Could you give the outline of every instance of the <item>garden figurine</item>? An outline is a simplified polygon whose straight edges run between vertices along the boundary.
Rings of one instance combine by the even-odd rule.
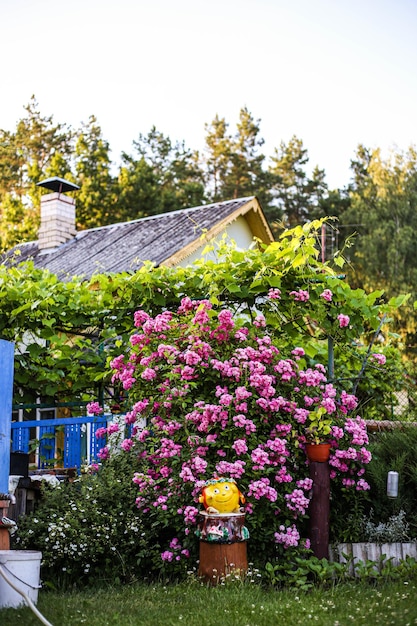
[[[238,488],[236,482],[233,478],[215,477],[205,482],[202,492],[199,498],[199,502],[204,505],[207,513],[212,514],[219,514],[242,512],[240,504],[244,504],[245,498]]]

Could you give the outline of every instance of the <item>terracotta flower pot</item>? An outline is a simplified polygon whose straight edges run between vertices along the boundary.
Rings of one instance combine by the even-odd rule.
[[[325,462],[329,460],[330,454],[330,450],[331,446],[330,443],[323,443],[315,444],[311,443],[306,445],[306,452],[307,456],[310,461],[319,462]]]

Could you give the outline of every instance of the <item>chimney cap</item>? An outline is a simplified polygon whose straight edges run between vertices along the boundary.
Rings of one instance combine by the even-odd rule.
[[[38,181],[37,185],[56,192],[60,193],[68,191],[75,191],[81,188],[77,185],[64,179],[57,177],[52,177],[39,182]]]

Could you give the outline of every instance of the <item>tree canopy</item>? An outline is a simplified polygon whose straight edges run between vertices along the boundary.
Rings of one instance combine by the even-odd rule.
[[[80,185],[77,195],[77,226],[79,230],[248,195],[257,195],[276,237],[287,227],[302,225],[326,216],[335,216],[337,221],[324,224],[319,244],[323,261],[342,249],[349,262],[344,269],[351,284],[362,289],[383,289],[387,300],[407,291],[412,294],[411,302],[417,300],[416,208],[417,200],[417,153],[415,147],[383,157],[380,150],[360,145],[352,159],[352,180],[342,189],[328,189],[325,170],[318,164],[312,165],[302,139],[294,135],[287,141],[279,140],[271,156],[264,153],[265,142],[261,132],[261,120],[254,117],[247,107],[241,107],[234,130],[226,119],[217,114],[205,127],[205,148],[200,152],[152,127],[147,133],[140,132],[132,143],[131,150],[122,153],[119,164],[112,161],[110,147],[94,114],[78,130],[55,121],[52,115],[43,115],[33,95],[14,131],[0,130],[0,249],[9,249],[18,243],[37,239],[40,216],[40,180],[53,175],[64,177]],[[397,318],[396,330],[402,335],[407,353],[411,356],[417,345],[415,312],[410,303]]]

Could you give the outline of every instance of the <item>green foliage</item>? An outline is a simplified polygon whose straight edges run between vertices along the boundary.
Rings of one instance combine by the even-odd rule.
[[[348,578],[348,564],[336,562],[332,562],[324,558],[320,559],[311,555],[307,555],[303,558],[300,556],[296,556],[292,559],[281,562],[275,563],[268,562],[265,567],[266,577],[269,584],[275,587],[294,587],[305,592],[314,588],[328,588]]]
[[[373,458],[368,467],[367,478],[371,486],[372,500],[372,507],[377,522],[387,522],[392,515],[399,515],[401,511],[405,511],[407,521],[410,525],[410,534],[415,537],[417,533],[417,515],[415,509],[415,504],[417,497],[417,429],[412,426],[408,427],[404,424],[404,427],[385,432],[375,433],[371,439],[370,446]],[[387,477],[388,471],[397,471],[399,476],[398,498],[389,498],[387,494]]]
[[[363,530],[365,517],[369,508],[370,492],[372,495],[372,486],[370,491],[356,492],[350,491],[339,485],[334,485],[331,496],[330,509],[330,523],[329,527],[330,535],[330,543],[342,543],[359,542],[364,540]],[[368,483],[368,476],[366,472],[365,477]]]
[[[271,175],[274,181],[272,194],[276,203],[283,213],[285,226],[293,227],[299,224],[304,224],[313,217],[324,217],[323,213],[317,216],[320,199],[327,194],[327,188],[324,171],[316,167],[311,178],[304,172],[309,159],[307,150],[304,148],[302,140],[293,136],[287,144],[281,142],[280,149],[276,149],[272,158]],[[265,212],[270,219],[276,219],[276,214],[273,208],[268,207]]]
[[[373,433],[370,439],[369,448],[372,454],[372,461],[367,465],[365,477],[370,486],[369,492],[353,495],[343,489],[338,490],[336,485],[332,494],[330,531],[332,542],[395,541],[407,541],[417,536],[417,517],[415,507],[417,495],[417,429],[404,423],[400,427],[389,431]],[[397,471],[399,475],[398,498],[388,498],[387,493],[387,477],[389,471]]]
[[[26,116],[19,120],[14,133],[0,131],[0,249],[7,249],[16,243],[33,239],[39,223],[40,203],[40,189],[36,184],[43,178],[53,175],[60,176],[70,171],[69,159],[72,151],[72,132],[64,125],[54,123],[53,116],[41,116],[36,98],[33,96],[25,108]]]
[[[353,233],[357,233],[354,246],[349,249],[347,271],[350,284],[368,289],[384,289],[388,299],[402,293],[411,292],[413,302],[416,298],[415,286],[417,277],[415,232],[416,226],[416,207],[417,197],[415,193],[417,156],[415,149],[411,148],[406,152],[393,153],[386,159],[382,158],[380,149],[369,150],[360,144],[352,164],[353,181],[349,189],[350,204],[345,206],[339,215],[341,239],[345,239]],[[411,305],[397,312],[395,329],[402,335],[406,351],[410,357],[415,353],[415,315]]]
[[[119,176],[119,195],[115,210],[119,220],[134,219],[203,204],[205,197],[205,193],[203,181],[203,173],[198,162],[198,154],[185,147],[184,143],[174,142],[153,127],[147,135],[140,134],[138,140],[133,142],[135,152],[132,156],[123,152],[122,159],[122,165]],[[112,222],[116,221],[113,214]]]
[[[304,224],[327,215],[338,218],[337,227],[323,227],[319,244],[323,261],[333,256],[349,276],[350,284],[369,290],[382,289],[387,299],[410,291],[415,301],[416,267],[415,221],[416,211],[416,151],[414,147],[403,153],[397,152],[383,160],[380,150],[359,145],[352,161],[353,180],[346,189],[329,190],[325,181],[325,171],[316,165],[308,174],[308,153],[301,139],[294,136],[274,149],[269,165],[262,148],[264,141],[260,134],[260,124],[245,106],[240,110],[235,132],[229,132],[229,123],[218,115],[206,127],[206,148],[203,154],[188,148],[180,141],[174,142],[154,127],[133,142],[133,154],[124,152],[117,168],[110,161],[110,148],[94,115],[76,131],[64,124],[55,123],[52,116],[42,116],[34,95],[25,109],[26,115],[18,121],[14,132],[0,130],[0,247],[7,249],[19,242],[35,239],[39,221],[40,188],[35,185],[43,178],[55,175],[79,182],[77,223],[81,228],[98,226],[202,204],[207,201],[229,200],[243,195],[257,195],[274,232],[281,233],[283,227]],[[396,328],[403,338],[408,357],[414,354],[416,328],[414,307],[406,306],[396,312]]]
[[[293,588],[280,590],[274,588],[264,589],[251,579],[240,583],[226,581],[216,587],[202,585],[193,578],[181,584],[168,585],[163,582],[150,584],[143,582],[116,588],[86,589],[71,593],[45,592],[41,590],[37,607],[53,625],[68,626],[85,623],[91,626],[101,626],[105,624],[123,626],[138,624],[145,626],[161,626],[161,619],[166,625],[185,623],[189,626],[215,626],[226,623],[230,626],[270,626],[277,623],[289,626],[304,626],[315,622],[321,626],[345,625],[355,623],[385,626],[413,624],[417,617],[415,572],[411,569],[393,582],[383,579],[361,583],[353,581],[337,584],[330,590],[323,587],[304,592]],[[1,619],[7,624],[17,623],[21,626],[38,626],[40,622],[28,607],[23,606],[18,609],[13,608],[0,610]]]
[[[230,134],[226,119],[216,116],[211,124],[206,125],[206,149],[201,156],[196,150],[186,148],[184,142],[172,140],[154,127],[146,134],[140,133],[137,140],[133,142],[133,153],[123,152],[118,167],[110,167],[110,146],[104,138],[94,115],[78,129],[73,130],[63,124],[54,124],[52,116],[42,117],[36,100],[34,96],[25,108],[27,116],[18,122],[16,132],[0,131],[0,203],[7,193],[20,200],[25,197],[30,208],[26,216],[29,228],[20,231],[20,241],[32,238],[36,233],[39,210],[40,189],[35,185],[43,178],[55,175],[73,180],[82,186],[77,195],[77,224],[82,228],[98,226],[203,204],[206,200],[217,201],[251,195],[257,196],[272,223],[285,216],[286,223],[294,225],[293,197],[300,206],[299,212],[303,222],[311,217],[324,216],[324,211],[316,212],[327,188],[324,181],[324,172],[316,167],[311,177],[307,177],[304,168],[308,161],[307,151],[298,145],[299,141],[294,138],[286,145],[281,143],[281,154],[276,163],[269,167],[265,156],[261,151],[264,141],[260,134],[260,120],[256,120],[245,106],[240,109],[235,132]],[[4,246],[14,245],[15,240],[6,237],[9,221],[0,204],[2,218],[0,236],[4,233]]]
[[[408,521],[406,519],[406,513],[404,510],[400,510],[398,514],[391,515],[386,522],[374,522],[372,518],[373,516],[373,510],[371,509],[370,517],[364,520],[364,531],[363,535],[366,541],[381,543],[409,542],[414,539],[410,535],[410,530]]]
[[[146,576],[149,570],[148,554],[148,537],[145,538],[143,524],[134,505],[135,491],[130,476],[134,459],[129,460],[129,467],[125,455],[118,455],[98,473],[83,475],[72,483],[63,483],[56,488],[44,487],[41,500],[33,514],[19,518],[18,531],[13,538],[13,547],[17,549],[34,549],[42,551],[43,564],[42,569],[43,580],[53,586],[61,587],[110,584],[117,582],[130,582]]]
[[[75,145],[76,169],[75,181],[81,187],[76,196],[77,208],[76,217],[78,229],[82,229],[114,223],[116,216],[115,209],[117,193],[114,178],[111,173],[110,149],[108,142],[103,139],[101,129],[97,123],[95,116],[90,116],[88,123],[83,125]]]
[[[318,221],[284,232],[276,242],[264,248],[241,251],[222,241],[216,249],[218,261],[197,262],[186,268],[153,267],[148,263],[135,274],[95,275],[88,282],[76,276],[66,282],[60,282],[55,275],[27,263],[8,268],[0,265],[0,336],[16,343],[14,403],[36,401],[37,396],[46,402],[84,401],[100,394],[110,379],[106,364],[126,339],[134,311],[140,307],[153,314],[178,304],[184,294],[196,299],[207,298],[215,305],[221,303],[253,318],[265,306],[265,296],[271,288],[281,290],[282,298],[265,312],[268,324],[281,339],[282,345],[303,345],[310,356],[320,362],[327,364],[327,344],[319,350],[317,341],[331,337],[337,350],[361,338],[365,344],[372,338],[384,312],[393,310],[393,306],[379,304],[379,293],[367,294],[361,290],[353,290],[327,263],[323,265],[318,259],[318,251],[315,245],[322,222]],[[302,302],[294,300],[289,292],[300,289],[308,291],[308,299]],[[337,316],[341,311],[350,318],[349,327],[340,328]],[[326,287],[332,291],[332,300],[328,302],[321,296]],[[361,382],[366,386],[367,368]]]

